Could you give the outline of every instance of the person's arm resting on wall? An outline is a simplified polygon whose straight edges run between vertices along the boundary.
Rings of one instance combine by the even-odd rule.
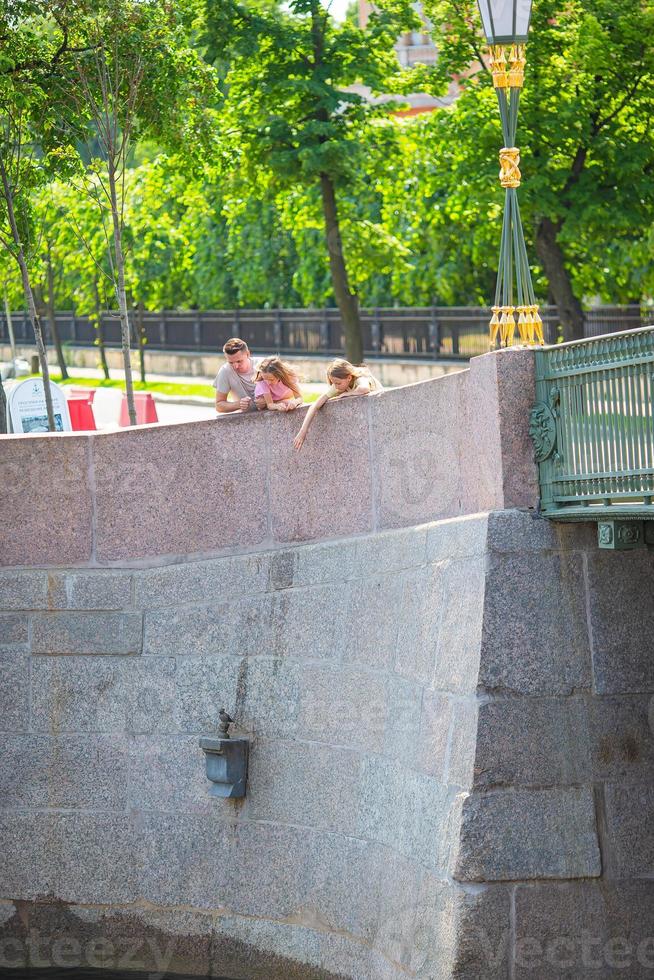
[[[230,413],[238,411],[247,411],[250,406],[250,400],[244,398],[237,401],[228,401],[228,394],[217,390],[215,403],[216,411],[220,414]]]

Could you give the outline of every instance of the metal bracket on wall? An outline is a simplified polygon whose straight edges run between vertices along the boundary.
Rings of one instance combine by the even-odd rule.
[[[628,550],[648,546],[654,546],[654,521],[640,521],[610,520],[598,522],[598,545],[599,549],[616,550]]]
[[[205,755],[207,777],[212,783],[209,792],[211,796],[223,798],[240,798],[245,797],[249,750],[249,739],[241,737],[232,738],[228,737],[201,737],[199,744]]]

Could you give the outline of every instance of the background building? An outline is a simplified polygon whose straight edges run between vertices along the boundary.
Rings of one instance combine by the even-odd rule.
[[[395,46],[400,64],[405,67],[410,67],[417,64],[434,65],[438,56],[437,50],[428,31],[428,26],[421,9],[421,4],[416,2],[415,7],[421,15],[425,24],[425,31],[406,32],[399,37]],[[458,89],[457,83],[453,81],[446,95],[442,97],[437,97],[424,93],[413,93],[406,97],[410,107],[400,111],[398,115],[410,116],[425,112],[429,112],[438,107],[449,105],[456,97]],[[362,28],[366,26],[374,5],[367,0],[359,0],[359,23]]]

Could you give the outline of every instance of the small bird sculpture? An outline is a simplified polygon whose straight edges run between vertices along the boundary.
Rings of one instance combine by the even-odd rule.
[[[221,708],[219,712],[220,725],[219,726],[219,731],[222,737],[229,738],[229,727],[233,720],[230,715],[226,712],[224,708]]]

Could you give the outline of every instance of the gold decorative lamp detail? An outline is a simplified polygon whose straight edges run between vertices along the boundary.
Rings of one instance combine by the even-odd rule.
[[[531,13],[531,0],[478,0],[483,27],[490,49],[489,66],[498,100],[505,146],[499,152],[500,169],[499,174],[500,184],[505,190],[505,202],[496,291],[490,324],[490,340],[492,345],[513,346],[517,329],[518,343],[526,345],[544,344],[542,324],[534,294],[519,208],[517,193],[521,180],[519,148],[515,145],[520,91],[523,85],[526,60],[525,51]]]

